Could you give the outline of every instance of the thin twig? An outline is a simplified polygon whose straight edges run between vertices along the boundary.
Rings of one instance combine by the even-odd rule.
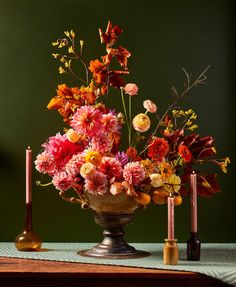
[[[210,65],[206,67],[192,84],[189,83],[187,87],[183,92],[179,95],[178,91],[173,86],[172,91],[173,91],[175,96],[176,96],[174,101],[167,109],[162,116],[157,125],[155,129],[150,138],[152,138],[156,133],[161,124],[170,110],[172,110],[176,105],[192,88],[197,86],[199,84],[204,84],[204,82],[206,79],[206,78],[205,74],[210,67]],[[149,145],[149,143],[147,143],[144,147],[140,154],[144,153],[147,149]],[[187,79],[190,79],[189,75],[185,69],[184,72],[186,75]]]

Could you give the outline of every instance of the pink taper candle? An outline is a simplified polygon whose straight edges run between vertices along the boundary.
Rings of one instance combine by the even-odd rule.
[[[32,152],[29,146],[26,150],[26,204],[31,204],[32,200],[32,167]]]
[[[196,233],[197,233],[197,176],[195,172],[193,171],[190,177],[191,195],[191,232]]]
[[[175,238],[174,231],[174,198],[172,197],[168,197],[168,239],[173,239]]]

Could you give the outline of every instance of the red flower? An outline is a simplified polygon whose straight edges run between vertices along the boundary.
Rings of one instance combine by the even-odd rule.
[[[137,156],[137,152],[136,148],[132,147],[131,145],[126,151],[126,155],[130,158],[133,159]]]
[[[198,182],[197,186],[198,194],[204,197],[210,197],[215,193],[221,192],[220,191],[220,187],[217,181],[217,174],[209,174],[205,175],[202,175],[198,177]]]
[[[181,145],[178,147],[178,151],[180,155],[184,160],[187,163],[191,161],[192,157],[192,155],[190,151],[186,145]]]
[[[156,137],[156,138],[149,143],[148,152],[148,157],[154,160],[158,161],[162,161],[163,159],[167,154],[169,150],[169,146],[167,141],[165,139]]]
[[[195,134],[191,134],[187,136],[186,136],[184,140],[184,144],[188,146],[191,152],[193,157],[198,159],[202,159],[216,155],[215,154],[214,141],[213,137],[209,136],[202,137],[199,135]]]

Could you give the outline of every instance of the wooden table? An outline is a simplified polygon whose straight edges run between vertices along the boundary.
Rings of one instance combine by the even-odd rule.
[[[56,287],[86,287],[90,286],[95,287],[115,287],[119,286],[124,287],[148,287],[153,286],[158,287],[177,286],[185,287],[189,286],[193,287],[198,286],[205,287],[225,287],[229,285],[207,276],[192,272],[173,271],[152,269],[113,266],[90,264],[72,263],[37,260],[6,258],[0,258],[0,286],[7,287],[20,286],[29,287],[47,287],[51,286]]]

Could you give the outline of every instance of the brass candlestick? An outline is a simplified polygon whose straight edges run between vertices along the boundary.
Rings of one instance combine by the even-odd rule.
[[[15,239],[15,244],[16,248],[20,251],[38,251],[41,247],[42,241],[40,237],[33,231],[32,224],[32,203],[26,203],[25,225],[25,227],[22,233],[19,234]]]

